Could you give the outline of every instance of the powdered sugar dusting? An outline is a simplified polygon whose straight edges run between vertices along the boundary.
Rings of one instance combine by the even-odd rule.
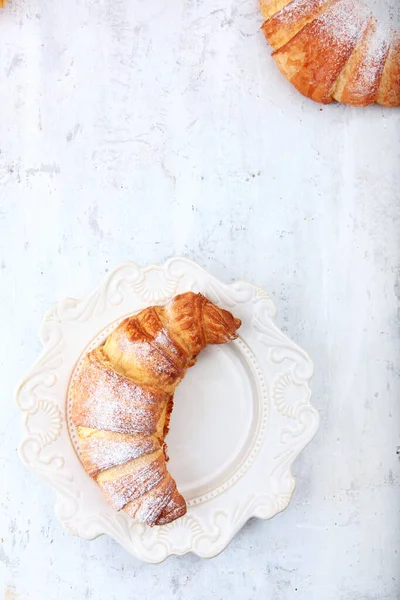
[[[117,474],[109,480],[98,479],[98,482],[111,505],[118,510],[122,509],[127,503],[141,496],[157,485],[162,480],[165,475],[165,462],[162,457],[149,463],[144,466],[122,475]],[[130,466],[131,462],[126,464]]]
[[[356,73],[351,83],[352,92],[361,96],[377,91],[389,49],[390,44],[391,34],[389,27],[381,22],[377,22],[374,27],[373,33],[366,39],[366,43],[363,49],[363,55]]]
[[[293,23],[306,17],[313,14],[317,15],[319,10],[324,6],[329,7],[335,0],[293,0],[278,12],[271,18],[277,23]]]
[[[118,434],[107,434],[110,436],[104,435],[95,435],[91,436],[86,440],[81,440],[81,451],[84,464],[86,469],[91,475],[95,475],[100,471],[125,463],[140,456],[157,451],[160,447],[160,443],[155,437],[134,436],[130,436]]]
[[[169,357],[165,356],[160,349],[154,345],[153,340],[135,340],[133,347],[132,342],[129,338],[122,337],[120,344],[121,351],[125,352],[129,350],[129,353],[136,362],[139,369],[146,372],[142,376],[148,376],[149,379],[154,379],[154,375],[166,375],[172,377],[176,377],[177,373],[177,368]]]
[[[399,88],[396,68],[384,70],[389,53],[389,63],[391,64],[390,46],[394,35],[382,22],[373,21],[372,13],[362,0],[293,0],[287,3],[267,3],[268,8],[266,11],[263,0],[259,1],[267,19],[263,26],[266,37],[275,50],[273,55],[280,69],[287,78],[304,95],[320,102],[329,103],[334,99],[358,106],[363,106],[376,102],[389,106],[398,105]],[[377,23],[376,29],[369,38],[360,62],[358,61],[359,45],[371,22]]]
[[[169,502],[172,495],[176,489],[176,485],[171,476],[168,473],[164,480],[144,495],[133,502],[127,504],[124,508],[125,511],[140,522],[144,522],[151,526],[155,524],[158,518],[163,510]]]
[[[180,368],[185,368],[189,361],[187,354],[172,340],[167,330],[163,327],[154,338],[154,342],[157,347],[161,348],[168,353],[171,358],[178,363]]]
[[[157,525],[163,525],[172,521],[180,517],[185,514],[186,510],[186,505],[183,498],[176,489],[170,500],[164,509],[159,517],[156,522]]]
[[[150,431],[155,431],[155,427],[160,412],[159,407],[155,406],[151,396],[147,397],[139,386],[133,387],[125,381],[117,381],[119,377],[113,377],[113,384],[110,388],[110,380],[96,383],[86,405],[88,413],[88,426],[104,430],[130,432],[144,432],[149,431],[149,426],[153,421]],[[118,396],[114,402],[113,391],[118,392]]]
[[[189,293],[176,297],[167,308],[146,309],[134,317],[126,318],[108,338],[105,345],[90,352],[84,359],[80,373],[72,387],[72,420],[78,428],[82,461],[87,472],[96,479],[109,503],[118,510],[125,508],[126,512],[143,522],[153,525],[161,518],[166,523],[186,513],[186,502],[176,490],[176,484],[167,471],[164,439],[167,432],[173,395],[169,390],[173,390],[195,358],[196,352],[189,352],[193,347],[199,352],[206,344],[203,329],[209,328],[211,343],[222,343],[231,338],[241,322],[228,313],[218,308],[201,295]],[[204,318],[199,308],[204,304],[213,309]],[[181,336],[186,343],[181,345]]]
[[[75,425],[124,433],[154,433],[162,411],[170,395],[161,391],[138,385],[132,381],[116,372],[110,370],[101,360],[101,350],[97,349],[89,354],[85,361],[80,376],[74,386],[73,395],[76,399],[73,405],[72,416]]]
[[[367,25],[370,13],[366,7],[356,0],[341,0],[325,12],[314,22],[318,24],[319,31],[325,34],[326,43],[331,45],[348,46],[354,47],[360,38],[364,30]]]

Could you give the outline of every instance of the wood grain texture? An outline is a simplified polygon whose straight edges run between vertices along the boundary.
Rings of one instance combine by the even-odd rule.
[[[400,259],[400,132],[399,111],[372,106],[359,110],[339,105],[320,106],[302,98],[281,75],[266,50],[258,3],[230,0],[191,2],[124,0],[13,0],[1,14],[0,223],[0,364],[2,399],[0,406],[0,598],[24,600],[135,600],[140,597],[161,600],[228,598],[232,600],[396,600],[399,594],[399,436],[400,350],[399,335]],[[252,520],[221,555],[210,562],[191,556],[172,558],[158,566],[138,564],[112,540],[102,537],[91,543],[66,535],[54,514],[54,492],[22,466],[15,451],[21,437],[21,422],[12,400],[16,384],[40,352],[37,331],[43,313],[62,297],[84,297],[105,277],[109,268],[129,259],[144,265],[180,254],[190,256],[223,281],[247,279],[268,289],[278,306],[278,324],[312,356],[316,366],[312,398],[321,415],[320,431],[293,467],[298,484],[290,509],[270,522]],[[370,7],[400,18],[398,0],[371,2]]]

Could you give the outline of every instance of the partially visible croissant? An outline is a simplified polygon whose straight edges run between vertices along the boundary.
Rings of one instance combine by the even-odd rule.
[[[151,525],[167,524],[186,513],[186,504],[166,466],[167,456],[165,437],[168,431],[174,391],[186,372],[195,362],[200,351],[208,344],[221,344],[236,338],[241,322],[229,312],[220,308],[201,295],[189,292],[176,296],[166,307],[152,306],[123,321],[108,338],[103,346],[96,348],[86,356],[80,373],[72,388],[72,420],[77,427],[81,458],[85,470],[100,486],[109,504],[118,510],[123,510],[138,521]]]
[[[316,101],[327,104],[334,100],[354,106],[364,106],[376,103],[389,107],[400,105],[400,35],[386,26],[371,15],[364,4],[358,0],[260,0],[261,8],[266,19],[262,29],[268,41],[274,49],[273,56],[281,72],[302,94]]]
[[[8,0],[0,0],[0,8],[6,7],[5,6]]]

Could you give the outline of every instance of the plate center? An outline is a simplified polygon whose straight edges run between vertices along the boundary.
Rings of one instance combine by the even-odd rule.
[[[177,482],[178,488],[188,501],[197,498],[221,485],[233,475],[250,451],[256,432],[260,409],[254,377],[237,344],[232,343],[222,346],[210,346],[203,350],[196,364],[189,370],[177,389],[167,442],[170,459],[169,470]]]

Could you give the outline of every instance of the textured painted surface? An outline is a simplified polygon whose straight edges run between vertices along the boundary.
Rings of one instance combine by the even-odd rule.
[[[0,15],[0,313],[2,340],[0,347],[1,392],[0,413],[0,596],[10,600],[179,598],[218,599],[396,600],[400,598],[399,435],[400,350],[399,333],[400,263],[400,111],[377,108],[355,110],[336,105],[322,108],[302,98],[277,72],[259,29],[261,21],[255,0],[172,2],[133,0],[12,0]],[[110,267],[127,259],[147,263],[180,254],[190,256],[224,281],[245,278],[266,287],[274,296],[279,308],[278,323],[315,358],[317,369],[313,384],[314,402],[322,415],[319,435],[294,466],[299,485],[290,508],[271,522],[251,521],[221,556],[208,562],[191,556],[170,559],[158,567],[139,564],[109,538],[87,543],[64,534],[53,514],[53,491],[22,468],[15,451],[21,434],[20,419],[12,401],[15,385],[40,350],[36,332],[43,312],[60,297],[86,295]],[[370,4],[400,22],[396,0],[380,0]]]

